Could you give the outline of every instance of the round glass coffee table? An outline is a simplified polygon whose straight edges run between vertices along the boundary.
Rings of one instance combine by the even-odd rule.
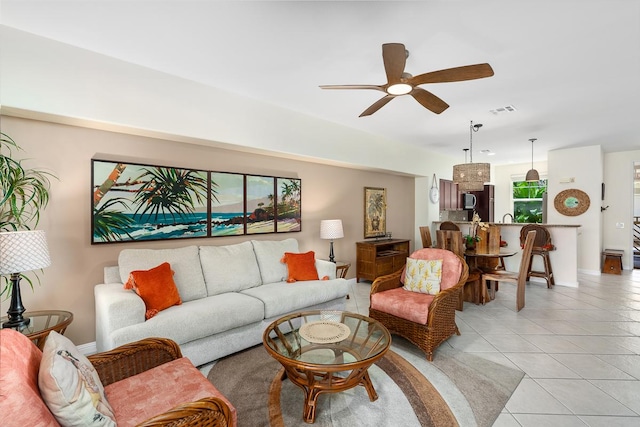
[[[378,321],[362,315],[348,312],[315,310],[296,313],[280,318],[269,325],[263,335],[263,343],[268,353],[282,364],[284,371],[283,379],[287,378],[304,391],[305,397],[303,416],[304,422],[313,423],[316,415],[316,404],[319,394],[340,392],[362,384],[367,391],[370,401],[375,401],[378,397],[368,374],[368,368],[388,351],[391,341],[391,337],[387,329]]]

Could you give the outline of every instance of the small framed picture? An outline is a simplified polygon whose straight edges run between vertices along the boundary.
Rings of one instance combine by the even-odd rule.
[[[367,238],[386,236],[386,189],[384,188],[364,187],[364,237]]]

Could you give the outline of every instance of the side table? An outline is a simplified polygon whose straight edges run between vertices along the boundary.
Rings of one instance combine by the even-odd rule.
[[[345,278],[349,269],[352,263],[340,261],[336,261],[336,276],[339,278]]]
[[[42,351],[48,334],[53,330],[63,335],[68,325],[73,321],[73,315],[71,312],[59,310],[44,310],[42,311],[25,312],[23,317],[31,319],[29,324],[17,330],[26,336]],[[0,319],[0,323],[5,322],[8,318],[5,316]]]

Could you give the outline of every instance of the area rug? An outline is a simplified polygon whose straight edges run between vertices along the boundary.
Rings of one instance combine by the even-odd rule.
[[[394,344],[388,354],[368,370],[379,398],[371,403],[364,387],[359,387],[339,393],[323,394],[319,396],[314,425],[321,427],[396,426],[448,427],[477,425],[483,427],[492,425],[523,376],[521,372],[469,354],[459,352],[442,345],[437,352],[434,362],[430,363],[410,344],[394,337]],[[208,378],[233,404],[237,410],[239,427],[289,427],[306,425],[302,419],[303,407],[303,392],[288,380],[281,381],[282,366],[260,345],[219,360],[209,371]]]

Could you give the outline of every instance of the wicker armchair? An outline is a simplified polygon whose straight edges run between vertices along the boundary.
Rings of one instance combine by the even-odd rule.
[[[210,426],[221,427],[234,426],[238,423],[234,407],[194,366],[189,360],[181,356],[181,351],[176,343],[168,339],[150,338],[122,346],[110,351],[89,356],[89,360],[95,368],[105,388],[105,393],[115,415],[118,427],[141,426]],[[40,394],[38,382],[43,354],[26,336],[11,329],[0,329],[0,425],[32,426],[37,425],[56,426],[60,425]]]
[[[436,296],[407,291],[403,289],[404,268],[392,274],[376,278],[371,287],[369,316],[381,322],[392,333],[406,338],[426,353],[427,360],[432,361],[434,350],[444,341],[454,334],[460,335],[459,331],[455,322],[455,311],[458,304],[459,298],[468,276],[468,266],[461,257],[450,251],[442,249],[429,248],[415,251],[410,258],[425,259],[443,259],[441,290]]]
[[[161,338],[149,338],[132,343],[124,345],[112,350],[92,355],[88,357],[100,377],[104,387],[130,377],[134,376],[161,365],[183,357],[179,347],[173,340]],[[191,402],[178,405],[166,412],[146,420],[137,426],[141,427],[162,426],[200,426],[225,427],[234,425],[232,411],[226,402],[219,398],[211,396]]]

